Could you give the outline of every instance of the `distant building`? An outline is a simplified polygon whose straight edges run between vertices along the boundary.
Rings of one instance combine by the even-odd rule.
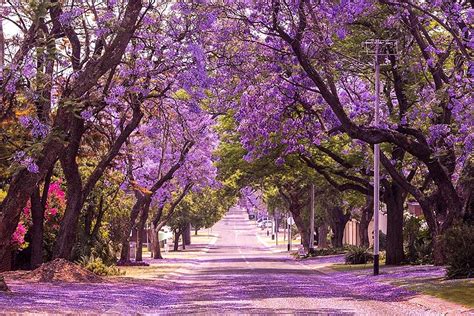
[[[356,219],[352,219],[348,221],[345,227],[343,239],[343,244],[359,246],[361,244],[360,235],[360,222]],[[381,213],[379,219],[379,226],[380,230],[385,234],[387,233],[387,218],[385,205],[381,203]],[[372,219],[368,227],[369,239],[369,243],[371,247],[373,245],[374,237],[374,220]]]
[[[406,204],[408,204],[408,212],[413,215],[418,217],[423,216],[423,212],[421,207],[419,203],[415,201],[410,201]]]

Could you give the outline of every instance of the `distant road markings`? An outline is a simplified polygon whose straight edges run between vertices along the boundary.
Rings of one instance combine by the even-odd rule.
[[[179,267],[178,269],[163,276],[164,279],[169,279],[172,277],[178,277],[183,275],[183,274],[192,272],[192,270],[194,270],[195,265],[204,260],[204,258],[200,257],[195,260],[186,264],[185,263],[185,267]],[[217,241],[219,237],[219,234],[216,234],[209,242],[205,248],[198,252],[201,255],[208,253],[210,250],[212,245],[214,245]]]

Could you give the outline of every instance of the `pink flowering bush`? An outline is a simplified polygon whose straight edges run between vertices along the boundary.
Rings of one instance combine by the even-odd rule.
[[[48,191],[48,197],[45,208],[44,216],[45,224],[44,230],[45,237],[56,235],[59,229],[59,224],[66,206],[66,202],[65,193],[61,187],[61,179],[50,184]],[[20,215],[20,219],[16,229],[12,236],[12,243],[16,249],[24,249],[28,247],[28,242],[25,241],[25,236],[32,224],[31,207],[31,201],[28,201],[26,206],[23,208],[23,212]]]

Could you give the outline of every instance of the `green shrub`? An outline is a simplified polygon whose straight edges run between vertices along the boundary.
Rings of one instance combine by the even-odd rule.
[[[92,272],[97,275],[102,276],[113,276],[126,274],[114,265],[105,265],[101,258],[99,258],[92,256],[87,257],[83,256],[77,263],[84,267],[86,269]]]
[[[445,252],[447,265],[447,277],[452,279],[459,278],[474,278],[474,225],[462,224],[451,227],[444,235],[442,241]]]
[[[297,252],[292,254],[295,258],[302,259],[303,259],[322,256],[327,256],[343,254],[346,252],[347,246],[340,248],[335,248],[331,247],[327,248],[315,248],[313,252],[307,253],[303,255],[301,255]]]
[[[379,233],[379,249],[382,250],[386,250],[386,234],[381,231]]]
[[[433,263],[432,244],[432,239],[428,228],[424,219],[410,215],[404,218],[404,227],[403,232],[404,240],[405,256],[407,263],[414,264],[429,264]]]
[[[350,246],[348,251],[345,256],[345,260],[346,264],[365,264],[370,261],[373,261],[373,256],[368,250],[368,248],[364,247],[354,246]]]
[[[316,256],[324,256],[333,255],[342,254],[345,252],[345,248],[335,248],[329,247],[331,248],[317,248],[316,251]]]

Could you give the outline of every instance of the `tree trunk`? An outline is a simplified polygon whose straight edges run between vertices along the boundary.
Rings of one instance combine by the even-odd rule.
[[[135,261],[140,262],[138,261],[143,261],[143,235],[145,227],[146,222],[148,218],[149,210],[151,202],[151,198],[150,198],[146,200],[145,204],[142,209],[142,212],[140,217],[140,221],[137,228],[137,235],[138,233],[137,240],[138,240],[137,245],[137,249],[136,254]]]
[[[174,246],[173,250],[176,251],[178,251],[179,247],[179,238],[180,234],[179,230],[175,230],[174,233]]]
[[[292,214],[296,225],[300,234],[301,238],[301,244],[302,244],[305,251],[306,252],[310,251],[309,250],[310,232],[308,223],[305,223],[299,212],[293,212]]]
[[[185,245],[191,245],[191,224],[189,223],[185,225],[183,233],[183,239],[185,243]]]
[[[387,225],[386,248],[386,264],[391,265],[399,265],[405,260],[403,242],[403,212],[404,210],[403,205],[406,195],[400,186],[393,182],[385,186],[384,199],[387,206]]]
[[[328,231],[328,227],[325,223],[318,228],[318,247],[321,248],[326,248],[328,247],[327,240]]]
[[[136,201],[131,211],[130,218],[127,229],[127,235],[126,233],[122,242],[122,249],[120,258],[119,262],[130,262],[130,254],[129,250],[130,244],[130,234],[135,227],[137,218],[140,213],[140,211],[146,203],[146,196],[136,192]]]
[[[69,208],[67,206],[62,220],[53,255],[54,258],[63,258],[69,260],[71,257],[72,250],[75,242],[77,227],[80,214],[80,206],[82,206],[82,194],[75,192],[70,192],[67,196]]]
[[[334,207],[329,215],[330,217],[330,223],[331,229],[333,233],[333,237],[331,239],[332,246],[335,248],[343,248],[343,240],[345,227],[350,218],[351,214],[349,213],[345,214],[342,208],[338,207]]]
[[[433,236],[432,237],[433,257],[435,266],[436,265],[444,265],[446,262],[446,256],[445,251],[442,240],[442,234],[438,234]]]
[[[369,232],[368,228],[373,216],[373,197],[371,196],[367,196],[366,199],[366,204],[364,208],[362,210],[361,218],[359,224],[359,231],[360,243],[362,247],[369,247]]]
[[[122,242],[122,245],[120,258],[119,262],[122,263],[130,262],[130,243],[128,239],[127,240],[127,241]]]
[[[343,236],[344,230],[342,224],[338,223],[337,224],[332,226],[333,238],[332,236],[331,241],[332,247],[337,248],[342,248],[343,246]]]
[[[98,216],[97,214],[96,222],[92,231],[90,235],[92,242],[94,242],[98,240],[99,231],[102,224],[103,217],[105,212],[105,209],[103,205],[104,204],[104,200],[103,195],[101,195],[99,203]]]
[[[45,210],[41,202],[39,187],[37,187],[31,198],[31,212],[32,220],[33,224],[31,230],[32,235],[31,246],[31,256],[30,261],[31,269],[34,269],[40,266],[43,262],[43,242],[44,220],[44,214]]]
[[[181,231],[182,233],[181,232],[182,240],[182,249],[185,250],[186,248],[186,227],[187,226],[183,227]]]
[[[159,233],[156,229],[152,228],[152,239],[151,237],[152,243],[152,251],[153,259],[163,259],[162,255],[161,254],[161,244],[159,240],[159,237],[158,233]]]
[[[76,158],[79,150],[82,136],[85,133],[84,120],[81,118],[74,117],[70,126],[71,132],[70,141],[65,150],[60,158],[61,166],[64,172],[67,187],[66,194],[67,203],[63,218],[60,227],[53,254],[53,258],[59,258],[70,259],[76,236],[76,232],[81,210],[84,203],[83,196],[83,185]]]
[[[145,230],[141,227],[138,227],[137,232],[137,244],[136,249],[135,260],[136,262],[140,262],[143,261],[143,240],[142,235],[144,231]]]

